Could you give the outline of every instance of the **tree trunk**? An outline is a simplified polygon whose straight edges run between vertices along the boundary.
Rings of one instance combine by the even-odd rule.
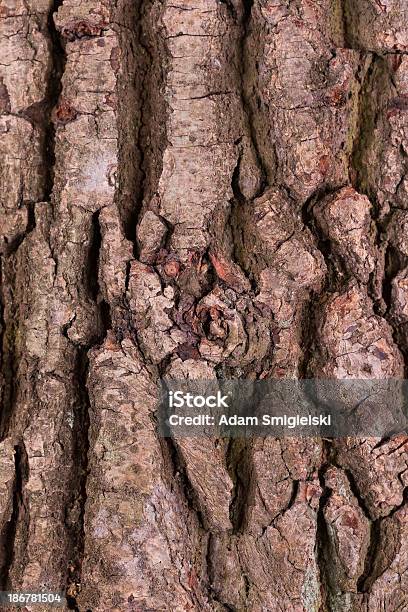
[[[154,430],[159,378],[404,378],[404,360],[408,355],[408,4],[399,0],[0,0],[1,252],[0,589],[67,591],[69,609],[85,611],[381,611],[408,610],[408,439],[402,435],[389,439],[256,438],[231,440],[161,439]]]

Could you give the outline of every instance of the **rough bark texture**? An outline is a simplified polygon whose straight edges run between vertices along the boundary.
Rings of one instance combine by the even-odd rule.
[[[1,338],[0,491],[0,588],[14,590],[65,590],[70,608],[83,612],[156,611],[408,611],[408,438],[348,439],[162,440],[156,435],[154,418],[158,378],[404,378],[408,356],[408,7],[403,0],[0,0],[0,125],[2,160],[0,171]]]

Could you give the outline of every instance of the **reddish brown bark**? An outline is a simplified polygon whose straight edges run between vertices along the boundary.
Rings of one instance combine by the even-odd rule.
[[[1,238],[0,589],[66,591],[69,609],[92,612],[165,610],[338,611],[406,610],[408,603],[406,488],[408,477],[407,438],[338,440],[274,438],[248,440],[160,439],[155,428],[159,379],[273,378],[403,379],[406,371],[408,324],[407,178],[408,15],[404,0],[257,0],[135,1],[125,0],[0,0]]]

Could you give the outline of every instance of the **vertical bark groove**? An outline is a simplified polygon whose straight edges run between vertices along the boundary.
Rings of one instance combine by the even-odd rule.
[[[27,459],[24,445],[21,441],[14,449],[15,472],[14,483],[14,487],[12,499],[12,513],[9,520],[6,524],[1,535],[2,549],[2,554],[0,572],[0,585],[3,590],[8,590],[10,586],[9,575],[12,565],[14,557],[14,545],[18,521],[25,521],[24,514],[25,512],[23,494],[23,484],[27,477]]]

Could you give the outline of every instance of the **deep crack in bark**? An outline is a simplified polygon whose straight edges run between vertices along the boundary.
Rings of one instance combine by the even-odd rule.
[[[26,451],[22,440],[14,448],[15,471],[14,488],[12,502],[12,514],[10,520],[4,527],[0,536],[0,541],[2,548],[0,571],[0,588],[3,590],[9,590],[11,586],[10,581],[10,570],[14,559],[15,553],[14,547],[17,527],[20,522],[24,522],[25,519],[24,515],[26,511],[24,500],[24,484],[28,476],[28,464]]]

